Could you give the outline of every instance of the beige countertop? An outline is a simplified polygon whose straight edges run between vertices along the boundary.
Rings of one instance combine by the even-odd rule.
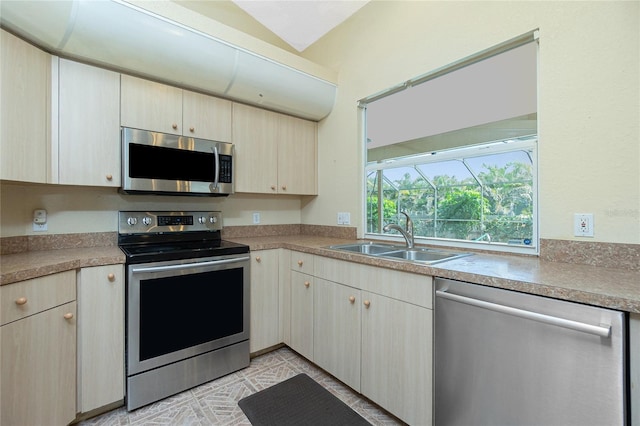
[[[496,255],[479,253],[430,266],[420,264],[373,257],[328,249],[326,246],[356,242],[352,240],[302,235],[286,236],[227,238],[232,241],[248,245],[252,251],[257,250],[283,248],[354,262],[432,276],[448,278],[571,301],[636,313],[640,313],[640,271],[598,267],[586,265],[545,261],[535,257]],[[0,256],[0,285],[84,267],[125,263],[125,256],[117,246],[80,248],[34,251]]]

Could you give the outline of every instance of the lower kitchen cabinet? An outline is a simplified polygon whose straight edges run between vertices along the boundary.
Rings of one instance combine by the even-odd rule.
[[[432,342],[433,338],[432,283],[431,277],[353,263],[316,256],[314,263],[315,296],[314,362],[337,378],[407,423],[414,425],[430,425],[432,421]]]
[[[297,352],[306,358],[312,361],[314,360],[314,289],[313,276],[296,271],[291,271],[291,305],[290,310],[291,314],[290,327],[290,347]]]
[[[410,425],[427,425],[432,423],[432,310],[369,292],[363,292],[362,296],[364,305],[362,323],[361,393]]]
[[[0,287],[2,322],[0,333],[0,348],[1,397],[0,422],[3,426],[20,425],[66,425],[76,418],[76,315],[75,270]]]
[[[77,274],[78,292],[78,350],[77,354],[78,366],[78,412],[85,413],[124,399],[124,371],[125,285],[123,264],[82,268]]]
[[[355,390],[360,392],[361,326],[361,311],[362,303],[360,290],[354,288],[315,277],[314,308],[314,362]]]
[[[254,353],[278,344],[282,341],[279,331],[280,327],[279,320],[279,249],[272,250],[261,250],[252,252],[251,271],[250,352]]]

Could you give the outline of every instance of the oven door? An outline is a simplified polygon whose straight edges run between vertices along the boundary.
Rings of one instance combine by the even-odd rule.
[[[250,257],[246,254],[207,258],[128,265],[127,270],[127,376],[132,375],[249,339]]]

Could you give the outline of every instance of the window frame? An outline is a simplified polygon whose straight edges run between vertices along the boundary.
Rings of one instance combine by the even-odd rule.
[[[357,104],[359,110],[360,134],[362,158],[367,160],[367,121],[366,110],[367,104],[419,84],[439,77],[467,66],[526,44],[533,42],[539,44],[539,29],[537,28],[496,45],[402,83],[359,100]],[[415,243],[457,248],[534,255],[540,255],[539,208],[539,196],[538,175],[539,171],[538,150],[538,137],[536,133],[531,155],[532,162],[533,216],[532,225],[533,231],[531,246],[510,245],[506,243],[501,243],[481,241],[469,241],[439,238],[421,237],[415,238]],[[360,163],[361,177],[361,221],[364,238],[372,240],[389,240],[404,242],[403,238],[396,234],[377,234],[368,232],[367,221],[367,174],[375,167],[382,167],[389,162],[383,161],[374,165]],[[486,145],[494,143],[488,142],[485,144],[475,145],[440,151],[436,154],[440,160],[449,155],[455,157],[455,151],[486,149]],[[395,159],[394,167],[402,165],[402,161],[413,164],[418,156],[414,156],[413,163],[411,157]]]
[[[529,137],[515,139],[511,142],[497,141],[425,154],[369,163],[365,165],[363,172],[362,221],[365,239],[374,240],[389,240],[404,242],[402,236],[396,234],[376,233],[368,233],[367,220],[367,177],[370,172],[406,166],[410,166],[455,160],[466,158],[519,151],[530,151],[532,163],[532,190],[533,194],[532,207],[533,216],[532,225],[532,244],[527,246],[499,242],[477,241],[472,241],[435,237],[415,236],[415,243],[420,244],[448,247],[535,255],[539,255],[539,245],[538,172],[538,149],[537,134]],[[363,117],[366,121],[366,112],[363,108]],[[366,143],[364,156],[366,157]]]

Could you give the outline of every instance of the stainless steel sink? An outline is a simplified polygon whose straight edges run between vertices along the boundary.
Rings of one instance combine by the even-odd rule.
[[[466,253],[452,252],[443,250],[426,248],[416,248],[408,249],[402,246],[377,243],[368,242],[364,243],[360,243],[330,246],[329,249],[340,250],[377,257],[429,264],[433,264],[471,255],[471,253]]]
[[[470,253],[460,253],[429,249],[406,249],[397,251],[389,252],[382,254],[381,257],[393,258],[416,262],[422,262],[430,264],[434,264],[435,263],[462,257],[470,255]]]
[[[377,255],[402,249],[402,246],[398,246],[385,244],[371,243],[358,243],[352,244],[330,246],[329,248],[332,249],[347,251],[356,253],[372,255]]]

